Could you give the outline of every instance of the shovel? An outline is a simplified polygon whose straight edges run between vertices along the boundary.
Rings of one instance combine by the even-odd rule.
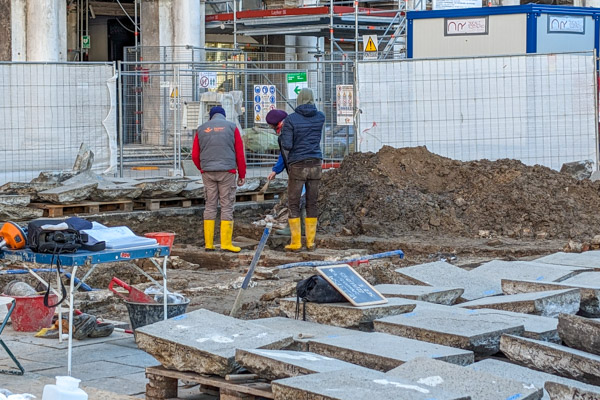
[[[129,302],[142,303],[156,303],[156,301],[151,297],[138,289],[131,286],[115,277],[113,277],[108,287],[113,293],[120,297],[124,300]],[[114,289],[114,284],[118,285],[128,291],[129,295],[128,298],[119,292]]]

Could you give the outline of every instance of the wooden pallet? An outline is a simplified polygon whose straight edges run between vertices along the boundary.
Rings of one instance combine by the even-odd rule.
[[[182,380],[199,384],[202,392],[218,396],[219,400],[247,400],[274,399],[270,383],[253,381],[242,383],[235,383],[218,376],[201,375],[193,372],[184,372],[169,370],[161,366],[146,367],[146,376],[149,381],[146,386],[146,400],[178,400],[178,381]]]
[[[191,200],[183,197],[171,197],[173,198],[143,199],[138,199],[134,200],[134,209],[138,210],[141,209],[151,211],[155,211],[164,208],[173,208],[171,207],[187,208],[191,206],[192,204]]]
[[[124,200],[122,201],[96,202],[86,201],[74,204],[61,204],[39,203],[30,203],[30,207],[38,208],[44,210],[43,217],[60,217],[65,215],[82,214],[96,214],[102,212],[123,211],[125,212],[133,210],[133,202],[130,200]]]

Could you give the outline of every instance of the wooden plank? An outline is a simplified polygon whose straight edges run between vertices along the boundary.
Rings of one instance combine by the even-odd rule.
[[[51,217],[60,217],[65,215],[82,214],[96,214],[101,212],[118,211],[133,211],[133,202],[130,200],[116,200],[118,201],[98,202],[85,201],[80,203],[68,204],[33,203],[30,203],[31,208],[32,207],[44,210],[44,216]]]

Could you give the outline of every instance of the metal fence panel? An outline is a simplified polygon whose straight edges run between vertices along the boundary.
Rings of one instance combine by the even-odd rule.
[[[475,58],[358,62],[358,92],[360,115],[358,151],[376,151],[386,144],[395,147],[426,146],[432,152],[455,159],[462,160],[513,158],[529,165],[539,164],[559,170],[563,163],[584,160],[598,161],[595,58],[592,53],[582,53]]]
[[[95,154],[93,171],[100,173],[115,173],[117,163],[117,141],[116,80],[114,64],[74,63],[0,63],[0,133],[0,183],[11,181],[26,182],[38,175],[40,171],[71,170],[81,144],[86,144]]]

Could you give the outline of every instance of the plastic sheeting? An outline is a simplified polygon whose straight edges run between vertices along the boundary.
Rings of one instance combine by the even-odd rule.
[[[403,147],[425,146],[436,154],[464,161],[480,159],[495,160],[505,158],[517,159],[528,165],[538,164],[559,170],[564,162],[590,160],[596,165],[598,157],[597,129],[595,104],[596,88],[594,58],[592,53],[474,58],[364,62],[358,64],[358,99],[361,112],[357,147],[358,151],[378,151],[382,146]]]

